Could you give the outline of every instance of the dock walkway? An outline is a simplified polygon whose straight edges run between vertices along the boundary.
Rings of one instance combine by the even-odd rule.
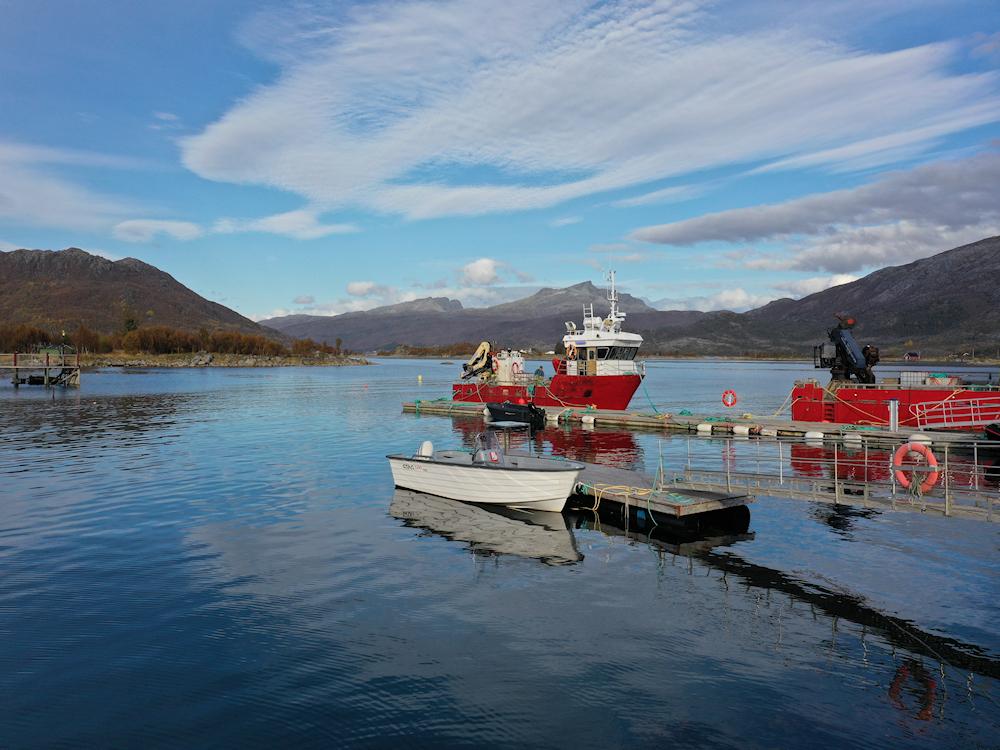
[[[78,387],[80,383],[81,364],[78,353],[67,354],[51,353],[16,353],[0,353],[0,372],[7,371],[11,372],[11,383],[16,388],[22,385],[41,385],[48,387],[56,385]]]
[[[672,487],[661,488],[652,476],[640,472],[592,463],[585,463],[586,468],[580,475],[576,490],[579,496],[594,499],[591,509],[596,510],[603,502],[611,502],[622,505],[627,510],[632,507],[645,509],[649,512],[676,518],[684,518],[706,513],[744,506],[755,501],[749,494],[690,488]]]
[[[894,431],[884,428],[876,428],[845,424],[796,421],[774,416],[749,415],[729,418],[715,416],[607,410],[583,408],[556,408],[546,407],[547,419],[554,421],[650,430],[729,435],[760,435],[768,437],[804,437],[810,432],[833,436],[864,435],[866,442],[883,442],[899,445],[917,430],[910,428]],[[403,411],[417,414],[482,416],[485,404],[436,399],[403,403]],[[979,433],[953,431],[924,431],[935,444],[968,442]]]

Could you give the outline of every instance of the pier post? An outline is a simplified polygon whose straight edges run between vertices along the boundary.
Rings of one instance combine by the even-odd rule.
[[[15,351],[13,354],[13,377],[12,382],[15,389],[19,387],[18,357],[18,353]]]
[[[899,399],[890,399],[887,401],[889,416],[889,430],[893,432],[899,431]]]

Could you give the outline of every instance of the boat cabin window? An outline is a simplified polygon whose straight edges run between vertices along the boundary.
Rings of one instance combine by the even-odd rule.
[[[603,360],[608,359],[609,347],[599,347],[597,350],[597,358]]]
[[[633,360],[637,352],[637,347],[621,346],[606,348],[607,354],[608,355],[600,357],[603,358],[613,360]]]

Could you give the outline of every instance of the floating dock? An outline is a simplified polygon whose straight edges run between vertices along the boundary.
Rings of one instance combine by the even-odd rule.
[[[550,407],[545,409],[549,421],[591,425],[614,426],[632,429],[696,433],[707,435],[722,435],[808,438],[810,433],[842,438],[847,435],[864,435],[866,442],[881,441],[899,445],[917,431],[913,427],[894,431],[889,429],[845,424],[795,421],[775,416],[746,415],[732,418],[715,416],[573,408],[554,409]],[[403,403],[403,412],[447,416],[482,416],[485,404],[438,399]],[[979,433],[956,431],[924,431],[920,432],[936,444],[967,442],[979,437]]]
[[[12,385],[16,388],[22,385],[62,386],[79,387],[81,368],[79,354],[45,352],[41,353],[16,353],[0,354],[0,372],[9,371]]]
[[[745,506],[755,501],[751,495],[738,492],[730,492],[674,486],[662,486],[654,477],[635,471],[587,462],[579,477],[576,492],[578,497],[592,500],[592,504],[574,503],[578,506],[597,510],[605,503],[613,503],[621,506],[627,514],[631,508],[644,509],[649,513],[676,519],[685,519],[702,514],[728,511],[730,515],[746,515]]]

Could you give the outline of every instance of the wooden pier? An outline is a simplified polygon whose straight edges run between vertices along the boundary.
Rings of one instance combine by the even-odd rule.
[[[913,428],[892,431],[888,429],[844,424],[795,421],[775,416],[746,415],[735,417],[591,409],[587,408],[546,408],[547,419],[556,422],[566,422],[587,425],[615,426],[631,429],[696,433],[706,435],[723,435],[807,438],[809,433],[821,433],[824,438],[850,439],[863,436],[866,442],[883,442],[897,445],[907,441],[908,437],[918,431]],[[485,404],[438,399],[403,403],[403,412],[447,416],[482,416]],[[968,442],[976,438],[980,433],[953,431],[924,431],[919,431],[935,444]]]
[[[11,384],[16,388],[22,385],[41,385],[47,387],[58,386],[79,387],[81,369],[79,353],[55,353],[51,352],[35,353],[16,353],[0,354],[0,373],[9,371]]]

